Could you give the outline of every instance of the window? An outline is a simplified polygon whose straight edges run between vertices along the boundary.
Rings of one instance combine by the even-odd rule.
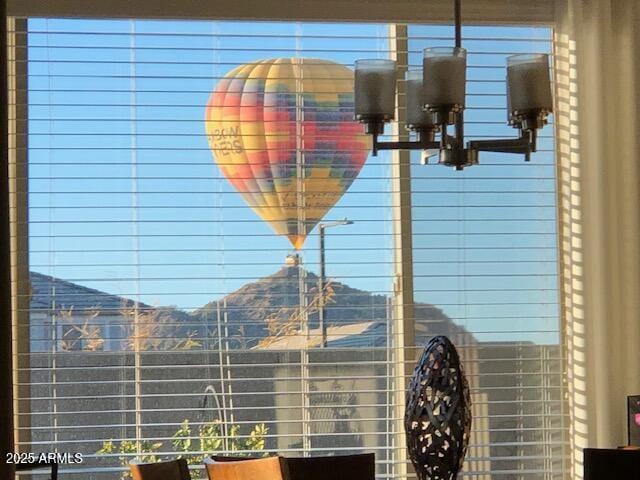
[[[434,25],[394,26],[379,24],[209,21],[89,20],[31,18],[16,21],[16,49],[26,70],[15,78],[29,97],[13,100],[28,121],[15,123],[25,148],[15,149],[15,161],[28,166],[28,173],[14,180],[27,193],[28,231],[24,239],[29,258],[19,266],[26,281],[19,284],[18,361],[20,448],[27,451],[83,452],[85,463],[65,466],[69,478],[119,478],[128,460],[186,455],[196,468],[208,452],[280,452],[290,455],[375,451],[379,477],[406,477],[408,469],[400,423],[408,363],[429,334],[448,334],[462,348],[474,393],[475,429],[466,475],[481,479],[563,478],[564,429],[557,297],[553,139],[548,134],[530,165],[496,155],[482,158],[483,165],[462,173],[418,164],[418,157],[386,153],[367,158],[360,170],[356,158],[367,150],[340,128],[335,133],[316,133],[337,123],[321,106],[340,97],[340,108],[349,113],[349,99],[335,94],[337,73],[329,81],[312,66],[332,62],[349,68],[357,58],[403,56],[416,66],[423,46],[451,43],[452,28]],[[337,203],[324,215],[324,282],[319,278],[321,254],[311,206],[301,207],[298,188],[296,219],[310,230],[303,246],[296,252],[273,216],[259,214],[273,206],[263,193],[260,172],[229,173],[239,141],[260,136],[268,154],[287,152],[285,167],[295,168],[294,183],[322,174],[341,179],[345,194],[319,198]],[[236,67],[272,58],[294,58],[288,70],[299,86],[310,79],[315,95],[274,93],[275,112],[294,115],[273,120],[294,129],[294,147],[278,145],[282,130],[251,130],[250,117],[242,117],[242,132],[212,128],[208,114],[226,75]],[[465,43],[470,52],[468,133],[475,136],[504,135],[502,60],[509,52],[550,51],[550,28],[466,27]],[[328,159],[340,158],[321,171],[310,167]],[[310,186],[301,199],[310,202],[315,192]],[[259,81],[270,72],[255,72]]]
[[[420,315],[423,304],[433,304],[444,311],[456,329],[448,332],[465,351],[466,367],[473,380],[475,424],[473,445],[467,461],[474,471],[491,471],[491,478],[562,478],[565,469],[566,413],[563,407],[563,357],[560,329],[558,290],[555,169],[553,127],[542,130],[537,151],[529,164],[517,156],[481,152],[479,166],[457,172],[434,165],[422,166],[416,154],[411,160],[412,221],[413,229],[413,280],[415,296],[415,338],[419,346],[434,327],[433,320]],[[469,50],[465,133],[473,138],[503,138],[514,134],[504,121],[506,111],[504,57],[509,54],[534,51],[551,54],[551,29],[515,27],[466,27],[465,46]],[[419,65],[421,49],[448,35],[445,27],[408,26],[409,64]]]

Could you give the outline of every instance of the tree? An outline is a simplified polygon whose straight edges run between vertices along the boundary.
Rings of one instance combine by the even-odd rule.
[[[311,314],[319,312],[320,308],[334,302],[333,297],[335,293],[331,281],[327,281],[322,290],[315,288],[310,291],[311,299],[305,308],[296,307],[283,307],[268,316],[265,320],[269,335],[259,342],[258,346],[262,348],[268,347],[279,339],[294,335],[300,332],[306,319],[308,319]],[[319,345],[322,338],[317,338],[315,342]],[[311,341],[309,347],[316,346]]]
[[[80,350],[87,351],[102,351],[104,344],[101,327],[95,324],[95,320],[100,314],[100,309],[91,309],[86,312],[82,323],[78,323],[74,316],[74,311],[73,306],[59,311],[64,328],[60,345],[61,351],[76,351]]]
[[[191,350],[201,347],[201,343],[196,339],[198,335],[196,331],[186,331],[183,336],[179,334],[180,330],[177,320],[172,315],[171,310],[160,308],[144,309],[123,305],[121,313],[125,319],[124,325],[126,341],[126,349],[135,351]]]

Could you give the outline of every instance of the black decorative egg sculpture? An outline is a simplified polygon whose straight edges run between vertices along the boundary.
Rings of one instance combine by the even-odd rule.
[[[405,417],[405,427],[408,452],[417,474],[420,480],[456,480],[461,469],[468,446],[472,419],[469,387],[456,348],[446,336],[436,336],[426,345],[412,376],[407,394]]]

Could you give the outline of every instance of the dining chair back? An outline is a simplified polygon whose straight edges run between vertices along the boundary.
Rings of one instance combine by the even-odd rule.
[[[273,457],[240,459],[232,459],[232,461],[216,461],[212,459],[205,459],[205,465],[209,480],[285,480],[283,474],[280,457]]]
[[[178,460],[154,463],[140,464],[130,463],[129,467],[134,480],[191,480],[191,478],[186,460],[184,459],[178,459]]]
[[[334,480],[375,480],[375,455],[371,453],[362,454],[312,457],[280,457],[282,474],[285,480],[325,480],[329,479]],[[216,462],[241,462],[251,460],[251,457],[238,457],[214,455],[211,459]],[[209,480],[215,480],[211,476]]]
[[[326,480],[329,478],[332,480],[375,480],[375,455],[371,453],[369,454],[361,454],[314,457],[295,457],[285,458],[284,462],[286,466],[287,480]]]

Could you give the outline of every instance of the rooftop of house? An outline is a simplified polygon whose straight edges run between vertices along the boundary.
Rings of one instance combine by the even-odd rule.
[[[32,271],[30,272],[31,292],[30,307],[32,311],[41,311],[66,310],[71,309],[81,311],[98,310],[104,313],[111,313],[118,312],[125,308],[133,308],[137,303],[131,299],[101,291],[55,277]],[[154,307],[138,302],[137,307],[145,309]]]

